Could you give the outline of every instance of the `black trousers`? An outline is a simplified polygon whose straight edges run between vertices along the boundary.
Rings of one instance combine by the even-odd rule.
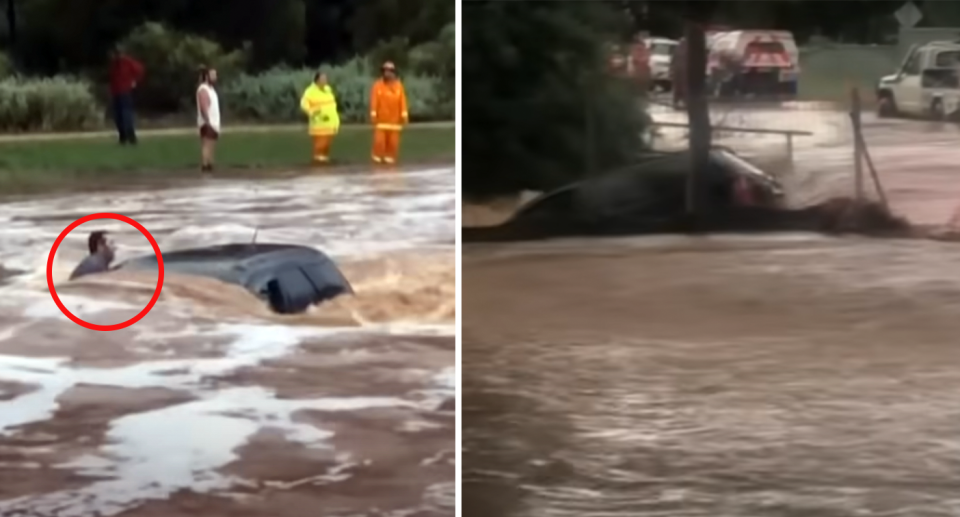
[[[114,95],[112,99],[112,108],[114,119],[118,133],[120,143],[124,144],[128,143],[135,144],[137,140],[134,124],[134,114],[132,94],[130,92]]]

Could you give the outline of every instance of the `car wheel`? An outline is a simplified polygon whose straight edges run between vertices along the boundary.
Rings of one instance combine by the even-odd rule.
[[[892,95],[887,94],[879,96],[878,103],[877,114],[878,118],[892,118],[897,116],[898,112],[895,101]]]
[[[938,121],[944,121],[946,118],[946,114],[943,105],[942,99],[937,98],[933,100],[930,107],[930,114],[932,119]]]

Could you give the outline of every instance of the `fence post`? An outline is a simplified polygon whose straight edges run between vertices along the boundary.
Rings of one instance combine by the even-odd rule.
[[[692,20],[688,20],[685,27],[684,40],[681,44],[684,65],[685,98],[689,127],[690,170],[687,180],[686,204],[688,216],[698,216],[700,211],[701,192],[700,175],[709,169],[710,152],[712,145],[712,127],[706,89],[707,45],[703,26]]]
[[[854,161],[855,183],[855,199],[859,203],[864,202],[864,184],[862,160],[863,152],[863,144],[861,120],[861,101],[859,89],[856,87],[851,87],[851,110],[850,115],[854,137]]]

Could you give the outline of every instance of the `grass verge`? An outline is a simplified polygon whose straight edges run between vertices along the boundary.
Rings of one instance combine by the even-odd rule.
[[[119,146],[114,135],[43,138],[18,138],[0,142],[0,190],[9,193],[29,193],[87,187],[91,184],[103,185],[184,178],[198,175],[199,143],[194,130],[157,134],[143,133],[137,146]],[[223,175],[234,175],[267,170],[302,169],[310,165],[311,143],[304,127],[280,126],[274,129],[259,128],[228,130],[221,136],[217,151],[217,166]],[[412,125],[402,133],[400,164],[453,162],[455,158],[455,126],[451,125]],[[365,126],[345,126],[332,144],[331,157],[335,166],[361,166],[369,164],[373,130]]]

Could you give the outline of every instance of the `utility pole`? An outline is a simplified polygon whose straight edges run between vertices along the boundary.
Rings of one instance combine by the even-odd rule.
[[[703,25],[694,20],[688,19],[686,23],[684,41],[686,47],[685,58],[686,105],[689,127],[690,174],[687,179],[686,202],[688,215],[696,216],[701,212],[702,192],[701,178],[709,166],[709,154],[711,147],[711,123],[706,95],[706,73],[707,55],[706,38]]]

